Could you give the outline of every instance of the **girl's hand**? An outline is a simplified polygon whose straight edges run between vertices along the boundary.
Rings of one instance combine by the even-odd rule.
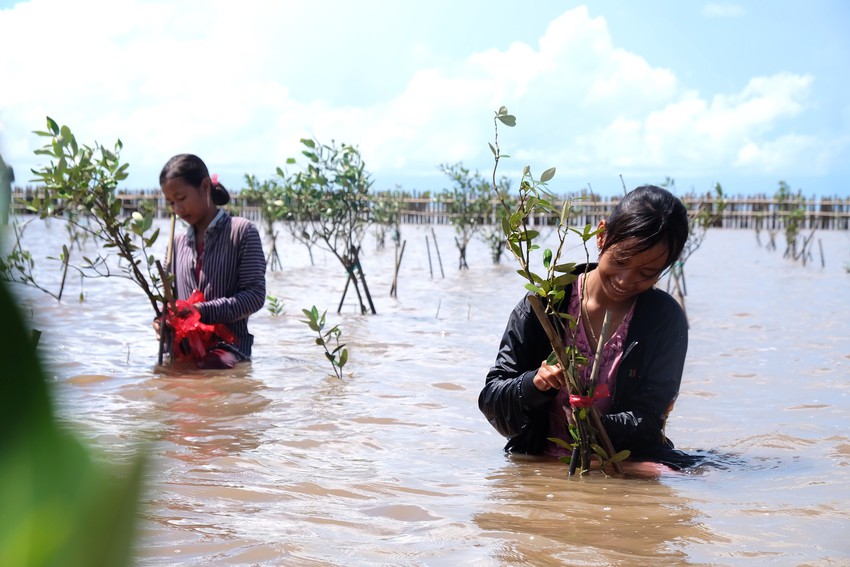
[[[152,321],[152,326],[155,331],[157,338],[157,340],[160,340],[160,332],[161,322],[160,318],[154,318],[153,323]]]
[[[534,378],[533,382],[536,388],[541,391],[546,391],[553,388],[558,389],[566,387],[565,377],[560,365],[550,365],[543,361]]]

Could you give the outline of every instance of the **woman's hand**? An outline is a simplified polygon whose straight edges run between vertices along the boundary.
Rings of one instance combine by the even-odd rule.
[[[558,389],[566,387],[565,377],[560,365],[550,365],[544,360],[534,377],[533,382],[536,388],[541,391],[546,391],[553,388]]]

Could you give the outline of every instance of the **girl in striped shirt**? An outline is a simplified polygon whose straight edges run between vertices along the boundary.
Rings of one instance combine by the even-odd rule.
[[[250,360],[253,337],[248,331],[248,317],[263,307],[266,293],[265,272],[266,264],[260,236],[255,226],[246,219],[232,216],[218,207],[229,203],[230,196],[215,174],[211,176],[202,160],[193,154],[179,154],[167,161],[160,174],[160,186],[166,201],[174,213],[189,225],[187,232],[175,237],[173,263],[170,269],[176,284],[176,297],[182,309],[177,316],[185,321],[200,314],[200,323],[216,327],[218,337],[227,338],[201,348],[188,349],[199,368],[231,368],[238,362]]]

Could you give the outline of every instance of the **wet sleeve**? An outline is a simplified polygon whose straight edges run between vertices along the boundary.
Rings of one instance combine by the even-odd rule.
[[[544,437],[546,432],[538,430],[546,417],[551,400],[557,395],[557,390],[540,391],[533,385],[533,379],[541,363],[551,351],[551,347],[526,298],[522,299],[511,313],[503,335],[495,363],[486,376],[485,384],[479,396],[479,408],[494,428],[502,435],[512,440],[509,444],[522,452],[529,452],[517,445],[527,445],[514,438],[531,436]]]

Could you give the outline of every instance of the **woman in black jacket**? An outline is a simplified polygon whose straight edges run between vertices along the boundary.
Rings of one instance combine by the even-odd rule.
[[[574,344],[589,363],[579,371],[585,380],[592,365],[605,311],[610,311],[611,330],[603,345],[598,385],[605,385],[611,394],[593,401],[616,451],[630,449],[632,461],[655,461],[677,469],[694,464],[694,457],[673,449],[673,444],[664,434],[664,424],[679,392],[688,342],[688,326],[683,310],[670,295],[653,287],[664,271],[677,260],[689,235],[687,211],[681,201],[663,188],[643,185],[627,194],[598,228],[599,263],[576,268],[577,279],[567,290],[558,311],[571,313],[578,323],[574,332],[566,331],[565,344]],[[508,439],[506,451],[533,454],[564,455],[564,449],[546,439],[555,436],[569,441],[568,425],[571,415],[565,378],[560,366],[546,364],[552,348],[526,297],[522,299],[511,313],[494,366],[490,369],[478,405],[493,427]]]

